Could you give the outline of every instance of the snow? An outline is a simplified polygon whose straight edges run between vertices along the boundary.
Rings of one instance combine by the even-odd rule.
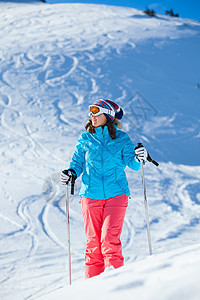
[[[192,20],[162,16],[152,19],[136,9],[90,4],[61,4],[49,5],[38,1],[8,2],[2,1],[0,5],[0,143],[1,186],[0,216],[1,228],[0,234],[1,284],[0,295],[1,299],[37,299],[61,299],[66,297],[88,299],[108,298],[119,299],[133,295],[134,299],[200,299],[199,279],[200,257],[200,204],[199,127],[200,95],[199,82],[200,23]],[[158,168],[147,162],[144,169],[146,182],[153,255],[149,257],[144,209],[141,173],[126,169],[132,198],[129,203],[122,234],[123,251],[126,266],[117,270],[112,270],[89,280],[84,281],[84,261],[85,237],[79,197],[80,179],[76,181],[76,195],[71,197],[70,211],[72,265],[72,286],[68,286],[67,228],[65,210],[65,189],[59,184],[59,172],[68,166],[77,139],[86,124],[89,103],[100,97],[111,98],[124,107],[123,130],[127,131],[134,143],[143,142],[153,158],[160,163]]]
[[[41,300],[45,299],[46,300],[63,299],[67,296],[73,299],[79,299],[81,294],[81,299],[95,299],[99,300],[103,298],[112,300],[125,298],[126,299],[142,299],[146,300],[163,299],[190,299],[195,300],[199,299],[200,292],[199,279],[197,275],[197,271],[200,266],[200,258],[199,254],[200,250],[200,244],[197,245],[159,255],[152,256],[147,259],[129,264],[120,269],[114,270],[109,270],[97,277],[86,281],[81,280],[74,283],[74,285],[66,287],[40,298]]]

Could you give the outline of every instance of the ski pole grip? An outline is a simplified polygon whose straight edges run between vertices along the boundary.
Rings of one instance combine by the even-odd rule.
[[[137,149],[143,147],[142,143],[137,143],[137,146],[134,148]]]
[[[71,195],[74,195],[74,183],[71,183]]]
[[[75,175],[72,175],[71,186],[71,195],[74,195],[74,189],[76,177]]]

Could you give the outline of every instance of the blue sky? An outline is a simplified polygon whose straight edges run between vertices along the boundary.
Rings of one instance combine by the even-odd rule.
[[[122,6],[132,7],[137,8],[143,10],[147,7],[154,10],[157,13],[165,14],[165,11],[168,10],[173,9],[174,13],[178,13],[180,17],[194,19],[200,21],[200,0],[175,0],[177,1],[171,0],[160,1],[138,0],[109,0],[105,1],[101,0],[85,0],[81,1],[81,0],[77,1],[57,0],[46,0],[47,3],[89,3],[104,4]]]

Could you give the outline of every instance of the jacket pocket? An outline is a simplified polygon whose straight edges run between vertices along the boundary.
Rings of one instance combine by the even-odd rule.
[[[126,190],[127,190],[128,186],[128,184],[125,172],[120,170],[117,170],[116,168],[115,173],[116,181],[118,185],[123,192]]]
[[[90,184],[90,177],[87,173],[83,173],[82,178],[82,182],[81,193],[86,193],[88,191]]]

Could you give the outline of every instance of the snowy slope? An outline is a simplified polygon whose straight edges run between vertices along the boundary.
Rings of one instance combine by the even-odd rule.
[[[67,296],[70,299],[79,299],[81,294],[81,299],[95,300],[108,299],[114,300],[127,299],[142,299],[146,300],[165,299],[182,299],[199,300],[200,291],[198,271],[200,267],[200,244],[192,246],[179,250],[175,250],[161,255],[150,257],[147,259],[129,264],[116,270],[109,270],[97,277],[86,281],[80,280],[70,287],[68,286],[38,299],[45,300],[66,299]]]
[[[147,262],[148,250],[140,172],[127,171],[132,198],[126,216],[122,237],[126,268],[137,278],[138,272],[134,273],[135,265],[142,270],[141,281],[146,282],[145,277],[153,273],[153,265],[158,257],[158,264],[170,260],[170,254],[159,256],[162,252],[177,251],[180,262],[180,268],[184,267],[185,254],[176,249],[191,246],[188,257],[195,255],[196,268],[192,274],[198,272],[199,243],[200,199],[199,132],[200,84],[199,74],[200,66],[200,23],[184,19],[175,19],[164,16],[149,18],[140,11],[128,8],[93,5],[67,4],[48,5],[41,2],[21,3],[13,2],[0,2],[0,150],[1,179],[0,190],[0,252],[1,256],[0,295],[1,299],[31,299],[36,299],[66,285],[68,279],[67,268],[67,238],[65,208],[65,191],[59,183],[59,171],[68,166],[76,140],[83,129],[87,118],[88,105],[96,98],[105,97],[115,100],[124,107],[126,114],[123,120],[124,130],[128,132],[134,143],[142,141],[149,150],[152,157],[160,162],[159,169],[148,163],[145,167],[145,172],[153,250],[155,257],[150,258],[149,271],[144,268]],[[70,209],[73,282],[81,288],[86,284],[79,281],[84,278],[84,260],[85,238],[78,193],[80,185],[79,179],[76,183],[76,194],[71,200]],[[127,278],[122,279],[122,269],[111,275],[111,279],[117,290],[119,280],[124,286],[119,293],[128,293],[135,285],[125,285]],[[198,288],[190,287],[190,296],[195,299]],[[105,279],[94,279],[97,285],[104,285]],[[140,285],[140,294],[147,290],[147,285]],[[188,269],[193,268],[193,262],[189,262]],[[182,289],[181,283],[177,287],[177,292]],[[159,286],[159,280],[153,284]],[[172,266],[177,262],[174,258]],[[179,281],[180,270],[177,271]]]

